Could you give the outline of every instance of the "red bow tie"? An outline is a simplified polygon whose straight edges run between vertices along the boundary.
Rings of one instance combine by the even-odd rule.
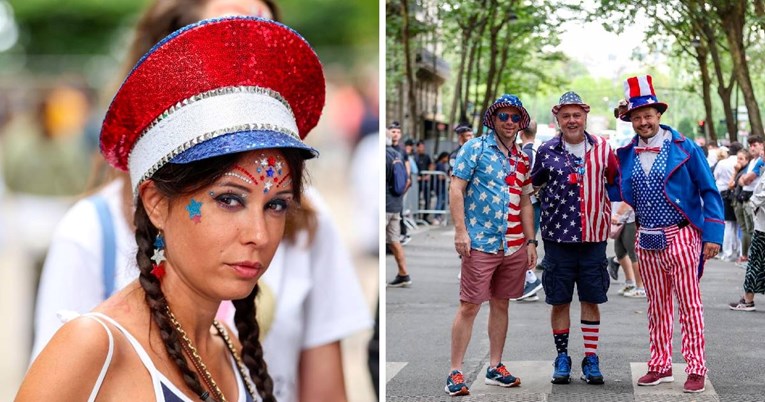
[[[639,154],[643,152],[650,152],[659,153],[661,149],[660,147],[635,147],[635,150],[637,154]]]

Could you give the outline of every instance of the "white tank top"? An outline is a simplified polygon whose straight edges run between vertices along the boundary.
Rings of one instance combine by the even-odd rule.
[[[190,399],[182,392],[156,368],[148,354],[138,341],[123,327],[113,319],[101,313],[91,312],[82,316],[95,320],[106,330],[109,341],[109,349],[103,366],[89,397],[88,402],[95,401],[111,362],[114,351],[114,340],[112,332],[104,322],[104,320],[115,326],[125,337],[130,343],[150,375],[154,391],[155,399],[158,402],[197,402]],[[239,398],[237,402],[252,402],[253,400],[246,390],[242,379],[233,357],[229,354],[229,359],[236,378]],[[261,401],[258,395],[258,401]]]

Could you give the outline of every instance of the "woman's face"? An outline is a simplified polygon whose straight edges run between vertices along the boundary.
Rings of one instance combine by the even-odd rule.
[[[227,16],[254,16],[269,19],[273,19],[273,14],[265,2],[258,0],[209,0],[204,5],[201,12],[202,19],[215,18]]]
[[[293,186],[287,162],[278,150],[269,149],[245,152],[236,164],[211,185],[192,194],[174,199],[167,204],[167,217],[162,228],[166,245],[165,253],[168,275],[176,274],[182,281],[201,292],[210,292],[208,296],[220,299],[238,299],[247,296],[270,263],[284,234],[286,216],[293,203]]]
[[[737,155],[737,162],[741,167],[749,163],[747,155],[745,151],[740,151]]]

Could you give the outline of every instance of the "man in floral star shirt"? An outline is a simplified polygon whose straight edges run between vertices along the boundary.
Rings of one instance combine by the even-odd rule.
[[[507,331],[509,299],[522,296],[526,270],[536,265],[536,242],[534,238],[533,209],[529,196],[533,191],[530,181],[530,163],[528,157],[516,143],[517,133],[528,126],[530,119],[520,100],[515,95],[503,95],[494,102],[485,113],[483,124],[493,132],[470,140],[463,145],[457,155],[449,191],[450,207],[455,224],[455,247],[462,259],[460,291],[460,304],[452,327],[451,366],[445,389],[452,396],[469,394],[461,369],[472,331],[474,320],[483,302],[489,301],[489,324],[490,362],[484,383],[510,388],[520,384],[520,379],[511,375],[501,361]]]
[[[605,139],[586,133],[586,119],[590,108],[575,92],[566,92],[552,109],[561,133],[540,146],[531,176],[534,187],[541,187],[538,196],[541,206],[540,228],[544,244],[546,265],[542,280],[547,303],[552,305],[551,320],[553,335],[558,355],[555,361],[552,382],[556,384],[566,384],[570,382],[571,360],[568,354],[570,319],[569,311],[575,284],[581,306],[581,326],[584,340],[585,356],[582,362],[582,379],[589,384],[603,384],[604,380],[599,368],[599,360],[596,353],[599,339],[600,314],[598,305],[607,301],[606,295],[610,282],[607,271],[606,244],[610,227],[610,201],[608,191],[618,200],[618,188],[615,184],[618,166],[615,156]]]

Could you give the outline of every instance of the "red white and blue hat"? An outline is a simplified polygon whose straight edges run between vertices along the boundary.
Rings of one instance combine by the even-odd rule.
[[[505,94],[495,100],[493,104],[486,110],[483,121],[483,125],[490,129],[494,130],[495,128],[493,118],[496,110],[506,107],[512,107],[517,109],[521,114],[520,129],[524,129],[528,127],[530,120],[529,115],[519,98],[515,95],[509,94]]]
[[[581,107],[585,113],[589,113],[590,109],[589,105],[583,102],[582,98],[576,93],[572,91],[568,91],[561,96],[557,105],[554,105],[551,110],[553,115],[557,115],[561,107],[568,105],[573,105]]]
[[[161,41],[142,57],[123,83],[109,107],[101,131],[101,150],[107,161],[120,170],[129,171],[134,193],[140,184],[167,163],[187,163],[222,155],[266,148],[298,148],[306,159],[317,156],[318,152],[304,143],[303,139],[318,122],[325,100],[325,82],[322,67],[316,54],[308,43],[295,31],[277,22],[253,17],[226,17],[202,21],[180,29]]]
[[[648,107],[653,107],[663,114],[669,106],[665,103],[659,102],[656,96],[652,82],[652,77],[649,75],[641,75],[643,76],[632,77],[628,78],[624,83],[625,98],[628,99],[627,110],[620,117],[621,120],[629,122],[629,116],[632,111],[639,108]]]

